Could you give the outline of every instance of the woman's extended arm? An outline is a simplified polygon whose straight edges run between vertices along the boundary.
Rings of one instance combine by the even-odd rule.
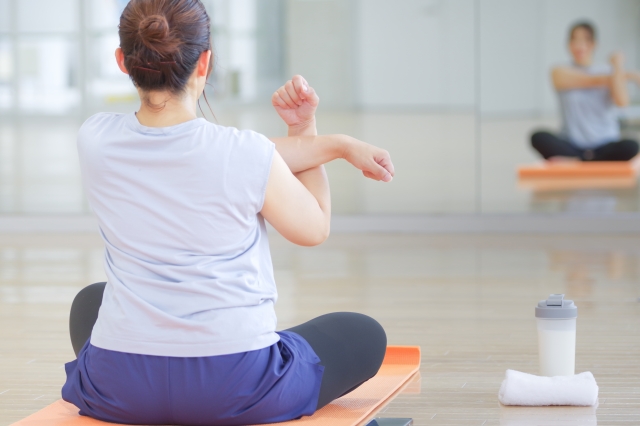
[[[628,81],[631,81],[639,85],[640,85],[640,72],[638,71],[633,70],[631,71],[627,71],[626,73],[626,77]]]
[[[553,84],[556,90],[560,91],[567,90],[585,88],[601,87],[610,85],[611,77],[610,75],[591,75],[577,69],[570,67],[557,67],[552,69],[551,75]]]
[[[339,158],[343,158],[343,152],[345,148],[345,142],[347,138],[343,135],[303,135],[272,138],[269,139],[276,144],[276,148],[293,173],[301,172],[327,163]]]
[[[388,152],[345,135],[317,136],[314,113],[319,100],[313,90],[301,76],[296,76],[275,93],[272,101],[277,112],[289,126],[289,137],[270,139],[277,145],[268,182],[262,214],[269,223],[288,240],[300,245],[318,245],[329,236],[331,209],[329,184],[323,165],[335,159],[344,158],[363,172],[366,177],[387,182],[392,181],[394,170]]]
[[[329,236],[331,211],[329,187],[325,172],[322,166],[294,175],[288,167],[278,152],[275,151],[267,186],[264,205],[261,211],[262,216],[283,236],[288,240],[299,245],[308,246],[319,245]]]
[[[296,75],[272,95],[272,104],[279,115],[288,126],[288,138],[271,138],[285,162],[294,173],[302,172],[327,163],[338,158],[344,158],[363,172],[366,177],[387,182],[391,180],[394,173],[388,152],[345,135],[329,135],[317,136],[315,112],[319,102],[319,97],[315,91],[302,76]]]
[[[329,234],[331,209],[329,185],[323,164],[337,158],[344,158],[363,172],[366,177],[387,182],[392,181],[394,169],[388,152],[345,135],[332,135],[330,136],[307,136],[279,138],[267,187],[265,202],[261,213],[270,224],[288,240],[300,245],[317,245],[324,241]]]
[[[629,105],[629,98],[627,86],[627,80],[631,75],[624,70],[623,61],[623,56],[619,53],[614,53],[611,57],[610,61],[612,65],[612,74],[608,75],[607,74],[593,75],[571,67],[557,67],[552,70],[552,81],[556,90],[560,91],[584,88],[603,87],[608,87],[611,92],[611,98],[615,105],[622,107]]]
[[[277,150],[293,173],[301,172],[341,158],[346,160],[362,171],[365,176],[373,179],[387,182],[393,179],[394,170],[387,151],[368,144],[346,135],[338,134],[334,135],[304,136],[292,136],[280,138],[270,138],[276,145]]]
[[[331,203],[329,182],[323,165],[336,158],[338,144],[323,140],[327,137],[317,137],[315,113],[319,100],[317,95],[301,76],[296,76],[274,93],[274,105],[289,126],[287,138],[272,138],[277,150],[268,184],[264,207],[261,213],[265,218],[279,233],[292,242],[301,245],[318,245],[328,237],[330,231]],[[276,96],[282,106],[275,101]]]

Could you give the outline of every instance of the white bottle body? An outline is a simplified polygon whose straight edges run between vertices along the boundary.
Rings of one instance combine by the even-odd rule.
[[[547,377],[560,376],[570,376],[575,374],[576,321],[576,318],[564,319],[537,318],[540,374]]]

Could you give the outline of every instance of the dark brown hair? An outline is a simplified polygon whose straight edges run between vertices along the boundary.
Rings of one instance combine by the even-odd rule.
[[[572,26],[569,32],[569,40],[573,39],[574,32],[578,29],[584,29],[589,35],[592,42],[596,42],[596,33],[595,26],[591,23],[587,21],[581,21],[572,25]]]
[[[121,15],[119,27],[120,46],[124,55],[124,64],[134,85],[144,91],[168,91],[173,94],[179,94],[183,91],[203,52],[211,49],[210,19],[201,1],[197,0],[130,0]],[[213,56],[206,76],[211,73]]]

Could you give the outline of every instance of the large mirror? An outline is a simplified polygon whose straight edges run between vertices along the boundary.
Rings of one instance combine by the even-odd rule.
[[[637,211],[639,202],[635,175],[619,179],[528,180],[519,178],[518,167],[540,165],[543,159],[531,146],[530,135],[537,130],[560,133],[562,118],[558,95],[551,82],[552,67],[572,65],[567,39],[571,25],[581,20],[593,23],[597,32],[593,65],[607,67],[613,52],[622,52],[627,71],[640,68],[640,0],[203,0],[212,18],[212,33],[217,65],[208,85],[201,113],[220,124],[254,129],[270,136],[286,132],[270,105],[270,94],[292,74],[303,74],[320,94],[319,129],[321,133],[347,133],[390,150],[398,173],[390,185],[369,181],[341,161],[328,165],[332,185],[334,212],[341,215],[427,215],[438,214]],[[113,61],[113,51],[118,46],[117,22],[127,0],[0,0],[0,214],[89,213],[82,191],[75,149],[75,133],[84,119],[97,111],[131,111],[138,105],[135,90]],[[631,106],[615,110],[621,138],[636,139],[638,89],[628,82]]]

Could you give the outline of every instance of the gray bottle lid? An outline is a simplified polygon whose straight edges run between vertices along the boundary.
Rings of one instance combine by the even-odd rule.
[[[551,294],[547,300],[543,300],[539,302],[535,309],[536,318],[551,319],[566,319],[577,318],[577,308],[572,300],[564,300],[564,294]]]

